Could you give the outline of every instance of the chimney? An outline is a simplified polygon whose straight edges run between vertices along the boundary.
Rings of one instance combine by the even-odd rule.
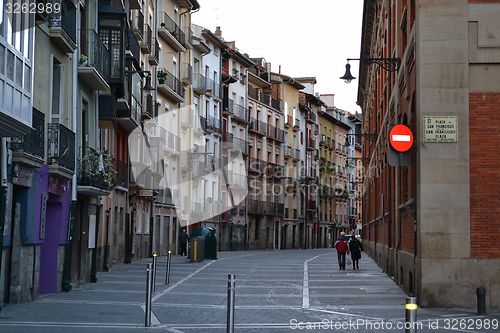
[[[219,37],[220,38],[222,37],[222,33],[221,28],[220,26],[217,26],[215,31],[215,35]]]

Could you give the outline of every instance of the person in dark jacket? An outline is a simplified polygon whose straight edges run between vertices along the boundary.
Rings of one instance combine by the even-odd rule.
[[[189,237],[184,228],[182,228],[180,233],[179,236],[180,247],[180,251],[179,251],[181,256],[186,255],[187,255],[187,244],[189,240]]]
[[[361,257],[361,253],[363,250],[362,243],[358,240],[354,234],[350,237],[349,243],[349,247],[351,255],[351,257],[353,265],[353,270],[358,269],[359,269],[359,260]]]

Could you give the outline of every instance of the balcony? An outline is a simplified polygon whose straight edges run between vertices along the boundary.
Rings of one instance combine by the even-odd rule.
[[[205,94],[209,97],[220,98],[220,85],[215,82],[211,79],[205,77]]]
[[[221,120],[216,118],[212,116],[207,116],[209,117],[200,117],[200,121],[204,132],[206,133],[215,131],[220,132],[221,132],[222,128],[222,124]]]
[[[265,123],[261,121],[254,118],[250,118],[249,131],[265,136],[267,133],[267,127]]]
[[[293,124],[293,116],[291,115],[287,115],[286,118],[285,124],[285,128],[290,128]]]
[[[181,145],[179,136],[176,135],[168,131],[167,132],[167,145],[166,143],[167,152],[169,152],[174,155],[176,155],[180,154]]]
[[[271,101],[271,99],[270,95],[266,94],[261,92],[259,97],[259,101],[264,104],[269,106]]]
[[[44,162],[45,145],[44,142],[45,125],[44,123],[45,117],[43,113],[33,110],[32,121],[32,129],[22,137],[17,137],[11,138],[12,160],[13,163],[19,163],[33,167],[40,167]]]
[[[137,67],[140,67],[140,55],[141,51],[139,43],[135,34],[130,30],[128,32],[127,47],[127,51],[126,53],[128,58],[132,59]]]
[[[76,14],[76,8],[71,0],[48,0],[52,5],[59,4],[61,9],[58,13],[52,13],[49,18],[49,36],[54,44],[58,46],[64,53],[72,53],[76,48],[76,37],[77,33]]]
[[[316,140],[310,137],[308,137],[306,142],[307,144],[307,149],[310,150],[315,150],[316,148]]]
[[[148,61],[149,59],[149,64],[153,66],[157,66],[159,63],[160,46],[158,41],[155,39],[153,44],[152,45],[152,50],[149,56]]]
[[[200,74],[195,74],[194,76],[194,80],[192,86],[193,92],[196,94],[200,95],[205,94],[206,88],[206,81],[204,76]]]
[[[94,196],[104,196],[109,194],[111,189],[115,186],[116,182],[113,158],[106,152],[100,152],[88,147],[80,147],[80,152],[78,165],[77,190],[79,194]]]
[[[249,97],[255,100],[258,100],[258,93],[257,89],[251,86],[248,86],[248,97]]]
[[[249,148],[248,141],[238,138],[234,137],[236,138],[233,138],[233,146],[235,150],[237,150],[241,151],[243,155],[248,155],[249,153]]]
[[[112,123],[114,123],[117,115],[116,100],[115,96],[111,94],[99,94],[99,121],[108,121]]]
[[[146,54],[150,54],[151,53],[153,44],[152,43],[152,31],[149,25],[145,23],[144,27],[143,32],[144,30],[144,35],[142,40],[141,43],[141,48],[142,52]]]
[[[249,200],[248,203],[248,214],[255,215],[264,215],[266,210],[265,203],[266,202],[255,200]]]
[[[280,165],[275,164],[270,162],[266,162],[262,161],[264,164],[265,162],[265,172],[266,176],[270,177],[281,178],[284,176],[284,167]]]
[[[287,158],[293,158],[293,149],[289,146],[284,146],[284,157]]]
[[[309,111],[307,114],[307,122],[311,124],[316,124],[317,122],[317,117],[318,117],[316,113],[312,111]]]
[[[278,111],[281,111],[281,101],[277,99],[272,98],[271,101],[271,107]]]
[[[171,73],[165,69],[159,69],[157,75],[158,79],[158,83],[157,88],[159,93],[161,93],[173,99],[178,102],[184,102],[184,94],[185,90],[180,80]]]
[[[128,163],[125,162],[117,159],[116,164],[116,185],[121,187],[124,189],[128,189],[128,184],[129,180],[128,177],[129,171],[129,167]]]
[[[231,115],[233,120],[238,120],[244,122],[248,122],[248,115],[247,108],[234,102],[231,98],[230,100],[229,98],[227,108],[227,112]]]
[[[299,118],[295,118],[294,125],[293,124],[293,129],[294,131],[298,131],[300,128],[300,120]]]
[[[267,162],[258,159],[252,158],[250,158],[249,165],[249,171],[255,173],[257,173],[259,177],[260,176],[264,174],[266,170],[267,166]]]
[[[319,145],[321,146],[325,146],[326,144],[326,135],[323,134],[323,136],[322,134],[320,140]]]
[[[227,174],[228,178],[228,182],[231,188],[231,190],[242,190],[246,191],[247,189],[247,176],[242,174],[235,173],[229,170]]]
[[[166,13],[162,13],[164,14],[159,16],[160,23],[160,27],[158,31],[159,36],[161,36],[172,48],[178,52],[185,52],[187,45],[186,35],[180,28]]]
[[[75,169],[75,133],[63,125],[58,123],[50,123],[48,126],[48,155],[49,173],[55,175],[69,179],[73,176]]]
[[[80,63],[78,69],[78,76],[87,86],[94,90],[105,90],[111,88],[107,82],[110,78],[110,55],[108,49],[103,43],[95,30],[88,30],[86,33],[86,51],[80,57]]]
[[[144,17],[143,13],[139,10],[131,10],[131,28],[138,41],[142,42],[142,41],[144,37],[144,26],[145,28],[144,21]]]
[[[293,149],[293,155],[292,157],[295,161],[299,161],[300,159],[300,150],[298,149]]]
[[[184,85],[190,85],[193,81],[193,69],[191,65],[187,63],[184,63],[182,66],[182,71],[181,80]]]
[[[271,125],[268,125],[267,130],[267,137],[277,141],[284,142],[284,131],[275,127]]]

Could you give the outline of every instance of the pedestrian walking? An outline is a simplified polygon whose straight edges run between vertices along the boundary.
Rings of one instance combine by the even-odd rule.
[[[180,251],[179,251],[181,256],[187,255],[187,244],[189,240],[189,237],[185,229],[186,228],[182,228],[180,233],[179,236],[180,247]]]
[[[361,252],[363,251],[363,247],[361,242],[355,237],[354,233],[348,243],[351,255],[352,262],[353,266],[353,270],[358,269],[359,269],[359,260],[361,257]]]
[[[346,260],[346,254],[349,254],[349,246],[345,239],[345,233],[341,232],[340,236],[342,236],[335,242],[334,246],[337,252],[338,258],[339,270],[345,270]]]

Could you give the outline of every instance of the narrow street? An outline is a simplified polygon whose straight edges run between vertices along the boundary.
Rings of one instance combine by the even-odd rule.
[[[0,319],[0,332],[133,332],[150,330],[172,332],[225,332],[226,308],[227,273],[236,274],[236,332],[265,332],[312,331],[304,326],[299,326],[298,322],[319,322],[327,320],[331,323],[350,321],[369,322],[392,321],[393,325],[404,317],[404,294],[399,287],[378,268],[371,259],[364,255],[360,264],[360,270],[354,271],[349,267],[344,271],[338,271],[335,252],[329,249],[313,250],[257,251],[251,252],[221,253],[219,260],[190,263],[184,257],[174,256],[170,286],[165,286],[165,257],[160,258],[156,278],[157,284],[153,299],[153,313],[152,328],[144,328],[144,313],[146,260],[114,267],[110,272],[99,274],[99,283],[82,285],[69,293],[52,294],[30,303],[3,307]],[[464,318],[475,317],[471,312],[421,309],[418,316],[419,320],[440,318],[440,323],[453,316]],[[367,329],[363,326],[356,329],[339,330],[316,327],[315,331],[363,332],[404,331],[400,330]],[[434,332],[450,332],[441,329]]]

